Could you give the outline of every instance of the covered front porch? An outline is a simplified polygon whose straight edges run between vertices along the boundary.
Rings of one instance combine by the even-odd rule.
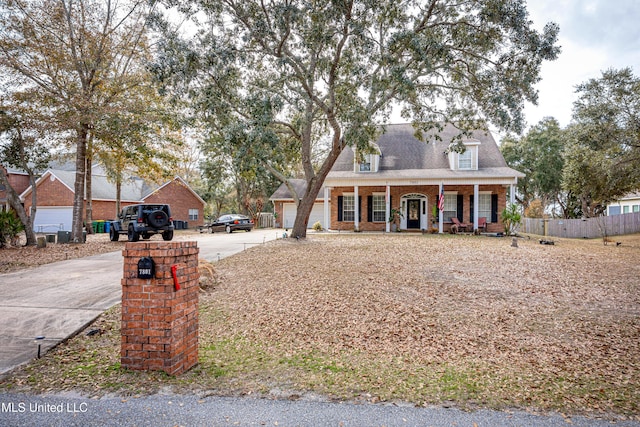
[[[324,187],[324,210],[325,222],[331,230],[347,230],[392,232],[396,229],[404,231],[429,231],[441,233],[450,232],[456,220],[466,226],[466,231],[476,231],[482,223],[486,223],[486,227],[480,231],[499,232],[503,229],[499,215],[506,206],[508,196],[512,203],[515,193],[514,184],[502,184],[480,183],[466,184],[442,182],[434,185],[359,185]],[[445,195],[441,210],[438,204],[440,194]]]

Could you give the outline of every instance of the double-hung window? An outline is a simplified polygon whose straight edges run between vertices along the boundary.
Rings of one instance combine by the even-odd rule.
[[[468,148],[467,148],[464,153],[462,153],[458,154],[458,169],[465,170],[473,169],[472,168],[472,149]]]
[[[343,203],[342,210],[343,208],[342,217],[343,221],[354,221],[355,215],[355,199],[354,195],[343,195]]]
[[[372,210],[373,222],[385,222],[386,216],[386,210],[385,195],[372,195]]]
[[[492,215],[491,206],[492,208],[491,201],[491,193],[480,193],[478,203],[478,218],[486,217],[487,223],[491,222]]]
[[[197,209],[189,209],[189,220],[194,221],[194,220],[198,220],[199,216],[199,210]]]
[[[448,193],[450,194],[445,193],[444,205],[443,218],[445,222],[451,222],[451,217],[457,217],[457,193]]]

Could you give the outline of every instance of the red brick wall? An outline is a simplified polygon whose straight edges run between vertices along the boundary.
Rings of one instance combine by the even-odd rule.
[[[52,182],[49,175],[37,185],[37,206],[73,206],[73,191],[57,179]],[[31,195],[30,194],[26,197],[24,205],[27,210],[31,208]]]
[[[121,357],[121,367],[136,370],[161,370],[170,375],[179,375],[197,364],[198,360],[198,298],[199,288],[198,257],[199,250],[195,242],[141,242],[126,244],[123,251],[124,261],[124,276],[122,280]],[[139,259],[146,256],[152,257],[155,263],[155,275],[153,279],[137,279],[137,268]],[[176,264],[180,290],[175,289],[171,269]]]
[[[116,201],[109,201],[93,200],[93,207],[92,218],[94,221],[101,220],[113,220],[117,218],[116,205]],[[121,202],[120,209],[128,205],[135,204],[138,202]]]
[[[21,194],[25,189],[29,187],[29,179],[28,175],[21,174],[17,174],[9,173],[7,176],[10,186],[14,189],[17,194]],[[0,200],[6,200],[7,196],[6,190],[0,190]],[[6,169],[0,165],[0,173],[6,173]]]
[[[282,227],[284,219],[283,216],[283,203],[285,202],[280,201],[276,201],[274,204],[274,211],[276,215],[275,224],[276,222],[275,226],[278,228]]]
[[[28,175],[9,174],[8,177],[9,182],[13,189],[19,194],[20,194],[29,187],[29,179]]]
[[[176,179],[171,182],[149,196],[145,199],[145,203],[165,203],[170,204],[172,216],[174,220],[188,221],[189,228],[194,228],[204,224],[204,205],[180,180]],[[189,209],[198,209],[198,220],[189,220]]]
[[[428,217],[427,222],[431,225],[432,217],[431,209],[437,199],[439,186],[403,186],[401,187],[391,187],[390,191],[392,202],[391,208],[399,208],[401,197],[406,194],[415,193],[426,195],[428,199]],[[387,190],[385,186],[377,187],[358,187],[358,194],[362,199],[359,227],[360,231],[383,231],[387,228],[385,223],[367,221],[368,203],[368,197],[374,193],[383,193]],[[338,221],[338,197],[346,193],[354,193],[353,187],[336,187],[331,190],[331,229],[338,230],[354,230],[354,222]],[[481,185],[478,191],[490,191],[494,194],[498,194],[498,211],[499,217],[497,223],[488,224],[487,231],[494,232],[503,231],[503,226],[500,220],[500,214],[506,205],[506,189],[499,185]],[[469,196],[474,193],[473,186],[467,185],[454,186],[446,185],[445,192],[455,191],[464,198],[463,209],[463,217],[469,223],[470,211]],[[445,223],[444,231],[448,232],[451,224]]]

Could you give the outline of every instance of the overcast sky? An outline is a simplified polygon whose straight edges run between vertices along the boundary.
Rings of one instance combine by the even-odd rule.
[[[525,111],[528,125],[534,125],[547,116],[555,117],[563,128],[571,121],[572,103],[576,99],[575,86],[590,79],[601,77],[603,71],[610,68],[618,69],[626,67],[631,67],[635,76],[640,76],[640,0],[527,0],[527,8],[535,28],[541,30],[546,22],[553,21],[560,25],[559,43],[563,51],[557,60],[543,64],[542,71],[542,80],[537,86],[539,93],[538,106],[528,105]]]

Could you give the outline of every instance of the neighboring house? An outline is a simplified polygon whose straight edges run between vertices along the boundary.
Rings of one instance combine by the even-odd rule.
[[[640,192],[636,192],[627,195],[621,198],[616,202],[612,203],[607,206],[607,216],[623,214],[640,212]]]
[[[21,194],[23,191],[29,187],[29,176],[26,172],[19,170],[11,168],[6,168],[0,165],[0,168],[2,168],[2,172],[5,172],[8,178],[10,184],[16,192],[17,194]],[[10,210],[10,206],[8,201],[6,189],[3,184],[0,184],[0,211],[6,211]]]
[[[411,124],[387,125],[386,130],[374,145],[375,153],[359,156],[349,147],[342,152],[324,182],[324,188],[319,194],[313,209],[318,217],[322,211],[322,227],[334,230],[391,231],[392,225],[387,221],[393,209],[400,211],[399,230],[427,230],[434,227],[440,232],[450,231],[453,216],[463,223],[470,224],[469,230],[478,228],[479,218],[486,218],[488,232],[504,231],[499,216],[507,204],[507,189],[512,203],[518,178],[525,175],[508,167],[495,141],[489,132],[475,131],[471,138],[462,139],[467,149],[464,154],[448,153],[447,148],[458,131],[449,124],[438,134],[440,141],[431,134],[427,143],[415,138]],[[293,226],[286,221],[295,217],[295,204],[284,183],[271,198],[279,218],[284,218],[284,226]],[[444,194],[444,209],[433,216],[432,207],[437,206],[438,196]],[[304,181],[298,184],[304,189]],[[308,226],[313,225],[311,218]]]
[[[270,198],[274,205],[276,214],[275,227],[288,229],[293,227],[295,220],[297,209],[292,196],[286,185],[282,184]],[[316,222],[320,222],[323,228],[327,228],[324,216],[324,205],[321,197],[325,190],[321,189],[319,193],[319,197],[314,204],[308,223],[310,229]],[[291,184],[299,195],[303,194],[307,185],[305,180],[301,179],[291,179]]]
[[[189,186],[182,178],[177,177],[159,186],[153,186],[139,178],[131,178],[124,181],[121,190],[121,207],[132,204],[141,203],[164,203],[170,205],[173,219],[187,222],[190,229],[204,224],[203,216],[205,203]],[[36,181],[37,191],[37,210],[34,225],[35,231],[49,231],[57,229],[71,230],[74,193],[75,171],[49,169]],[[98,168],[94,168],[92,179],[92,217],[93,221],[112,220],[117,216],[116,207],[116,187]],[[21,198],[27,210],[31,207],[30,187],[21,194]]]

